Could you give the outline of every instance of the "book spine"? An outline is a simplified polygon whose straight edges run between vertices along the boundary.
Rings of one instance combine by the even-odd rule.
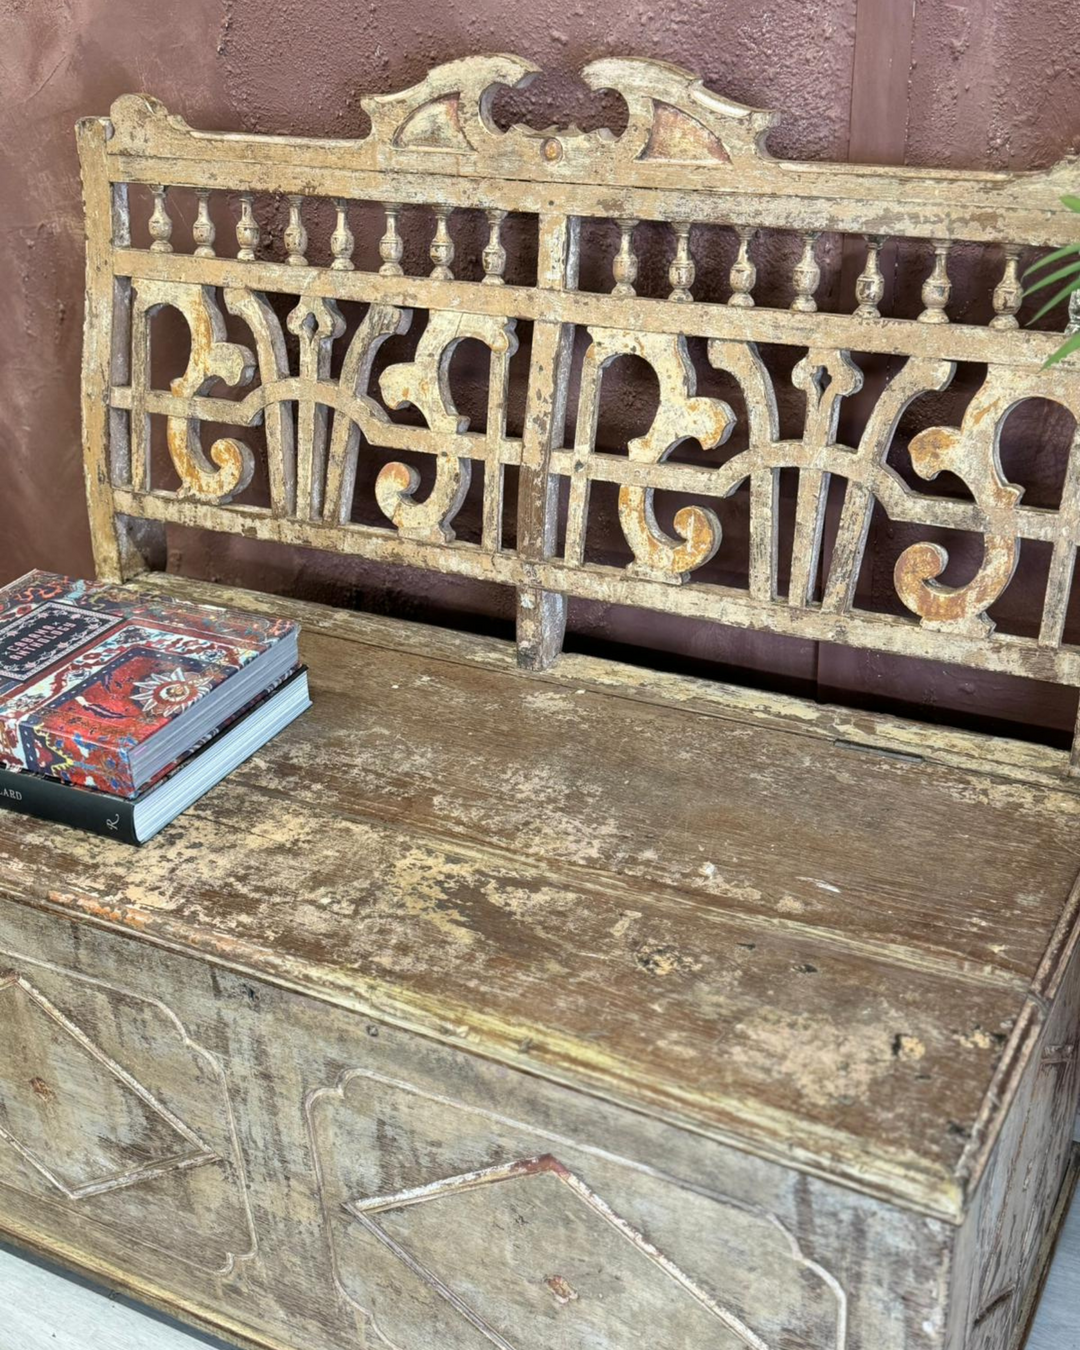
[[[31,774],[0,769],[0,807],[69,826],[131,844],[137,844],[134,823],[134,803],[112,795],[80,788]]]

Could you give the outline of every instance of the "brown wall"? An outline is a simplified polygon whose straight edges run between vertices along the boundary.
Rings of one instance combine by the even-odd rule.
[[[366,127],[358,96],[407,86],[434,64],[467,53],[507,49],[533,59],[550,72],[528,90],[507,96],[503,111],[536,123],[603,117],[606,107],[574,81],[572,71],[601,54],[637,54],[670,60],[700,71],[713,88],[741,101],[782,111],[783,122],[769,142],[775,154],[878,162],[1027,168],[1049,165],[1080,143],[1080,108],[1074,94],[1080,65],[1080,0],[913,0],[648,0],[500,0],[412,0],[407,4],[274,0],[7,0],[0,8],[0,290],[7,308],[0,334],[0,444],[5,472],[0,530],[0,583],[34,566],[88,575],[92,568],[82,495],[78,422],[78,361],[81,336],[81,207],[72,125],[78,115],[106,112],[114,96],[134,90],[150,91],[198,127],[356,136]],[[571,645],[604,642],[661,648],[670,663],[727,675],[737,665],[751,677],[845,700],[904,703],[923,716],[994,717],[1046,735],[1071,724],[1076,699],[1066,691],[939,667],[724,631],[714,626],[580,604],[571,609]],[[304,553],[177,533],[170,537],[170,567],[309,597],[474,626],[509,625],[510,598],[474,584]],[[1059,486],[1068,427],[1049,408],[1010,428],[1006,467],[1034,500]],[[953,264],[958,308],[981,319],[994,279],[961,254]],[[893,533],[884,522],[876,530],[866,584],[871,599],[886,599]],[[827,246],[826,306],[844,300],[853,285],[852,257],[836,241]],[[1021,628],[1038,603],[1038,568],[1011,589],[1009,620]],[[918,268],[898,267],[893,312],[917,303]],[[642,414],[628,388],[626,422]]]

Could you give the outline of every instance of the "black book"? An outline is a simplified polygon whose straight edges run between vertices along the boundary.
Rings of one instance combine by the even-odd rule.
[[[0,768],[0,807],[71,826],[137,846],[146,842],[258,750],[310,706],[306,667],[298,669],[145,791],[134,798],[126,798],[23,771]]]

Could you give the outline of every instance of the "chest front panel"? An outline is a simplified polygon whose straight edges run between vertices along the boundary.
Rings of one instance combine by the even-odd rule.
[[[0,1222],[9,1233],[49,1249],[61,1244],[74,1262],[261,1345],[336,1349],[364,1344],[480,1350],[490,1343],[519,1350],[620,1350],[644,1334],[656,1345],[848,1350],[861,1346],[941,1346],[954,1229],[369,1018],[113,934],[6,904],[0,915],[0,958],[18,1030],[0,1063]]]

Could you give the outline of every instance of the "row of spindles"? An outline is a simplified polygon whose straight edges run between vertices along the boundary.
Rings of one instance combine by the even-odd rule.
[[[454,243],[449,231],[450,206],[436,206],[435,210],[435,231],[428,251],[432,262],[431,277],[437,280],[453,281]],[[486,211],[489,235],[482,253],[485,285],[503,285],[507,254],[500,237],[506,210],[492,209]],[[386,224],[379,245],[381,275],[403,276],[402,260],[404,248],[398,225],[400,204],[384,204]],[[335,198],[336,224],[330,238],[331,270],[345,271],[354,270],[355,237],[348,223],[346,200]],[[307,267],[308,234],[302,218],[302,196],[288,196],[288,222],[283,234],[288,266]],[[240,194],[240,214],[235,228],[239,261],[255,261],[261,233],[253,211],[253,194]],[[167,188],[159,185],[153,189],[154,205],[149,219],[150,251],[171,253],[173,224],[167,208]],[[216,229],[209,213],[209,191],[200,189],[197,193],[198,209],[192,229],[196,257],[215,258]],[[689,274],[692,281],[693,263]]]
[[[933,240],[934,261],[920,292],[924,308],[918,318],[923,323],[947,323],[951,283],[947,272],[951,241]],[[1015,328],[1023,294],[1019,276],[1019,245],[1004,245],[1004,271],[992,294],[994,316],[989,325],[996,329]],[[815,252],[819,231],[802,233],[800,254],[792,270],[793,295],[791,311],[810,314],[818,310],[815,295],[822,276]],[[879,260],[885,237],[869,234],[864,266],[856,282],[857,318],[877,319],[885,288]],[[750,251],[756,227],[735,226],[739,246],[729,274],[731,293],[726,304],[740,308],[753,307],[757,270]],[[696,267],[691,249],[691,222],[678,220],[672,223],[676,250],[668,271],[671,302],[691,303]],[[612,267],[614,296],[625,298],[635,297],[639,263],[632,239],[639,220],[627,217],[617,220],[620,236]],[[435,206],[435,227],[429,248],[432,279],[453,281],[454,242],[448,229],[452,206]],[[506,210],[487,209],[488,239],[481,253],[485,285],[503,285],[507,254],[500,237]],[[380,275],[402,276],[403,241],[398,226],[401,204],[385,203],[385,230],[379,242]],[[330,238],[331,270],[352,271],[355,236],[348,224],[346,200],[335,198],[336,223]],[[289,219],[283,236],[289,266],[306,267],[308,236],[302,217],[303,196],[288,196]],[[253,195],[240,194],[240,212],[235,229],[239,261],[255,261],[261,233],[253,212]],[[153,188],[153,208],[148,222],[153,252],[172,252],[172,221],[167,209],[167,187]],[[192,228],[195,257],[215,257],[216,230],[209,212],[209,190],[198,190],[198,210]],[[1070,297],[1067,333],[1080,331],[1080,294]]]
[[[794,295],[789,308],[796,313],[813,313],[818,309],[815,295],[822,276],[815,252],[819,232],[807,232],[801,235],[801,250],[792,272]],[[932,269],[923,285],[921,295],[924,308],[918,319],[926,323],[948,323],[946,311],[951,291],[947,265],[951,242],[935,239]],[[857,317],[864,319],[881,318],[879,306],[886,290],[879,257],[886,238],[872,234],[866,237],[867,252],[863,269],[856,282]],[[1024,296],[1018,274],[1019,245],[1006,245],[1004,272],[993,293],[994,317],[989,325],[999,330],[1018,326],[1017,314]],[[757,228],[736,226],[738,249],[729,273],[731,292],[726,304],[744,309],[754,306],[753,290],[757,280],[757,270],[749,249]],[[631,217],[619,219],[620,240],[613,264],[614,296],[634,297],[639,263],[633,245],[633,234],[639,222]],[[695,267],[689,247],[690,225],[684,221],[673,223],[676,239],[676,255],[669,269],[670,301],[690,302]],[[1080,326],[1080,292],[1070,298],[1069,331]]]

